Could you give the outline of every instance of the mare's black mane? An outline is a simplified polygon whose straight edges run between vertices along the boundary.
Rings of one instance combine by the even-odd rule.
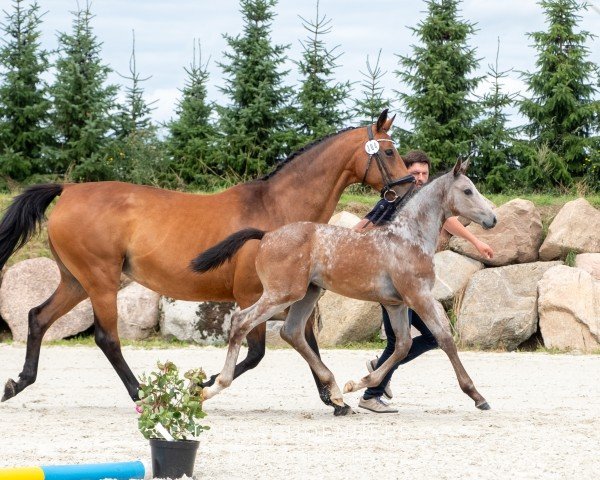
[[[355,129],[360,127],[347,127],[337,132],[333,133],[311,142],[289,155],[288,157],[281,161],[277,163],[276,167],[271,171],[262,177],[257,181],[264,181],[268,180],[278,173],[284,166],[288,164],[296,158],[301,155],[305,153],[317,145],[331,138],[347,131]]]

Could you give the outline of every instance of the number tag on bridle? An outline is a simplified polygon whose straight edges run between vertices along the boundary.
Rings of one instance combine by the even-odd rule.
[[[379,150],[379,144],[377,140],[370,140],[366,142],[365,147],[366,152],[370,155],[376,154]]]

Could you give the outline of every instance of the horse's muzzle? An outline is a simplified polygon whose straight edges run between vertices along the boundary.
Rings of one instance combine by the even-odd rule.
[[[494,227],[497,223],[497,219],[495,215],[494,214],[491,221],[483,221],[482,224],[483,228],[487,230],[488,230]]]

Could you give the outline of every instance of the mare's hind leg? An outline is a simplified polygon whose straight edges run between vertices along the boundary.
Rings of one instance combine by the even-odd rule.
[[[430,295],[428,296],[422,296],[413,300],[411,308],[416,311],[426,325],[434,336],[440,347],[448,356],[456,374],[461,390],[474,400],[476,407],[482,410],[487,410],[491,408],[485,399],[477,390],[459,358],[455,344],[450,331],[450,322],[441,304]]]
[[[350,407],[344,403],[342,394],[331,371],[325,366],[320,357],[307,342],[305,330],[308,319],[313,311],[320,294],[320,288],[311,284],[308,288],[306,294],[303,298],[292,305],[288,315],[281,330],[281,334],[282,338],[293,346],[307,362],[324,389],[320,393],[322,398],[325,396],[330,402],[334,404],[334,415],[344,415],[352,411]]]
[[[224,367],[221,372],[217,376],[213,384],[203,388],[203,398],[206,400],[214,396],[224,389],[229,387],[234,377],[235,366],[243,338],[247,335],[249,331],[257,325],[266,321],[279,311],[287,307],[290,303],[282,304],[274,302],[263,295],[256,304],[240,312],[236,312],[232,319],[232,328],[230,334],[228,351]]]
[[[90,297],[92,304],[94,313],[95,333],[95,342],[105,355],[111,364],[125,386],[130,397],[135,401],[139,399],[139,383],[122,355],[121,346],[118,333],[117,295],[118,285],[101,293],[96,291],[90,292]]]
[[[42,340],[45,333],[56,320],[67,313],[81,301],[87,298],[87,294],[76,279],[65,269],[61,269],[61,280],[56,290],[44,303],[30,310],[28,322],[29,327],[26,350],[26,357],[23,369],[17,382],[11,379],[6,382],[2,402],[12,398],[25,388],[35,382],[37,376],[39,359]]]
[[[396,337],[396,341],[392,355],[381,365],[374,371],[362,378],[357,382],[351,380],[347,382],[344,388],[344,392],[353,392],[366,387],[373,387],[379,385],[383,380],[388,371],[392,368],[394,364],[402,360],[409,352],[412,341],[410,334],[410,325],[407,313],[407,309],[404,305],[396,306],[384,305],[389,316],[392,328]]]

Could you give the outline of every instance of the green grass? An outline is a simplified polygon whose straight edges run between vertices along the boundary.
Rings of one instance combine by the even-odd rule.
[[[121,339],[121,345],[124,346],[142,349],[165,349],[184,348],[197,345],[192,342],[182,341],[174,339],[164,339],[157,334],[143,340],[131,340]],[[47,345],[54,346],[96,346],[93,334],[82,334],[69,338],[48,342]]]
[[[560,195],[551,193],[543,194],[520,193],[516,192],[509,194],[487,194],[486,197],[498,206],[499,206],[511,200],[518,198],[531,201],[533,203],[538,207],[549,206],[561,206],[570,201],[580,198],[581,195],[574,194],[562,194]],[[585,195],[584,198],[591,204],[597,208],[600,208],[600,194],[594,194],[592,195]]]

